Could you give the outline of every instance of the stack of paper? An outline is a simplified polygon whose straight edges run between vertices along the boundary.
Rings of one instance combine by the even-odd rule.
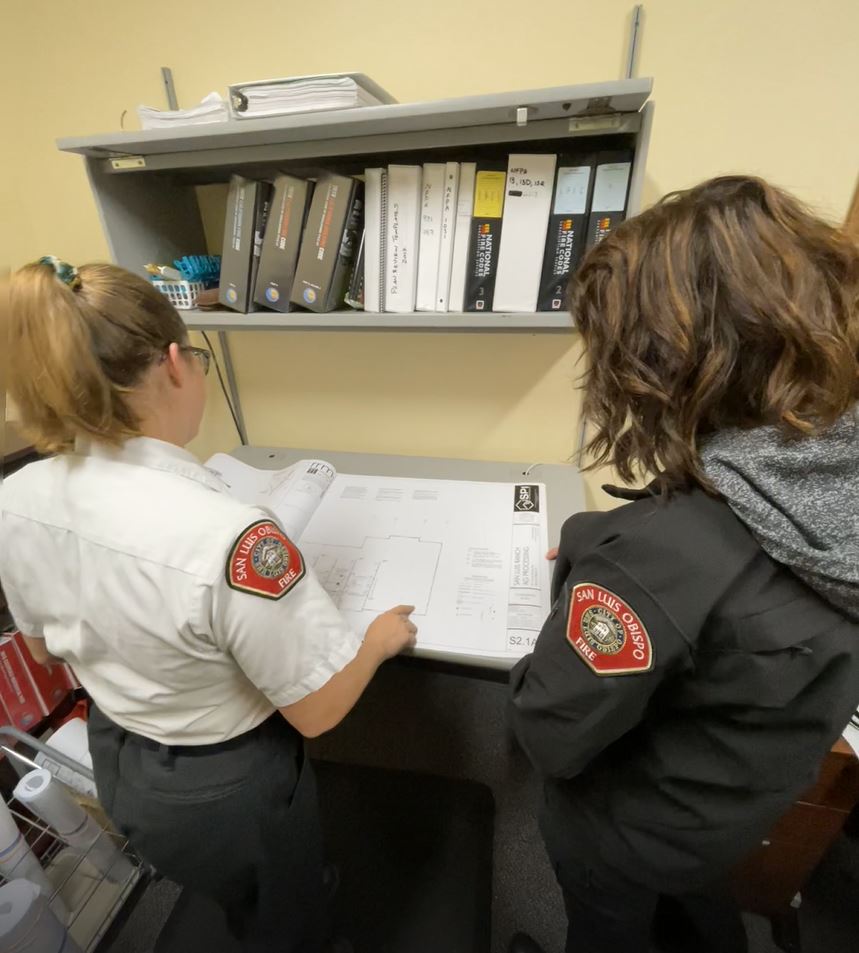
[[[169,110],[162,111],[151,107],[140,105],[137,110],[142,129],[166,129],[186,125],[200,125],[228,121],[230,117],[227,102],[216,92],[212,92],[203,99],[199,105],[187,109]]]
[[[340,74],[303,77],[234,85],[229,88],[235,118],[258,118],[289,114],[377,105],[393,100],[377,88],[368,88],[353,76]]]

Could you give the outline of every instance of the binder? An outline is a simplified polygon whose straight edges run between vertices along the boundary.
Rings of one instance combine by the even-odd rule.
[[[457,210],[460,176],[460,165],[456,162],[447,162],[445,168],[443,202],[441,225],[439,260],[435,307],[438,312],[447,312],[449,303],[457,214]]]
[[[363,223],[363,183],[351,177],[327,173],[317,181],[303,237],[291,298],[292,302],[318,313],[334,311],[343,303],[353,260],[356,254]]]
[[[251,311],[254,297],[254,288],[270,196],[271,187],[269,183],[234,175],[230,178],[221,261],[221,270],[218,301],[233,310],[243,313]]]
[[[469,312],[492,311],[503,215],[506,181],[507,177],[505,167],[495,163],[478,164],[475,180],[473,205],[463,311]]]
[[[460,174],[457,203],[457,207],[448,304],[448,311],[463,312],[467,270],[476,173],[476,163],[463,162],[460,167]]]
[[[233,118],[238,120],[318,111],[326,109],[339,109],[397,103],[397,99],[363,73],[350,72],[309,75],[232,84],[228,86],[228,94]]]
[[[595,175],[588,229],[586,248],[592,247],[604,239],[609,232],[624,220],[626,211],[632,162],[632,152],[625,152],[617,154],[606,154],[599,156]]]
[[[293,309],[290,299],[300,248],[302,235],[313,192],[313,183],[288,175],[276,177],[268,224],[264,234],[254,295],[255,303],[279,312],[288,312]]]
[[[589,209],[594,177],[594,156],[570,157],[560,157],[556,176],[552,207],[546,242],[537,307],[538,311],[558,311],[566,308],[566,291],[570,276],[576,269],[584,251]]]
[[[345,303],[358,310],[364,310],[364,292],[365,286],[364,282],[365,274],[364,267],[366,230],[361,235],[357,256],[353,262],[347,290],[345,297]]]
[[[434,311],[436,307],[436,297],[439,269],[439,262],[446,167],[444,163],[426,163],[423,167],[421,193],[420,225],[416,302],[416,311]]]
[[[419,244],[422,166],[390,165],[388,169],[387,235],[385,302],[386,311],[397,313],[411,313],[415,311],[417,285],[417,259]]]
[[[379,313],[385,311],[385,282],[387,251],[387,168],[371,168],[365,170],[366,205],[365,216],[364,281],[364,308],[366,312]]]
[[[551,208],[557,158],[556,154],[511,154],[509,158],[504,201],[503,224],[493,302],[493,310],[505,312],[536,312],[549,216]]]

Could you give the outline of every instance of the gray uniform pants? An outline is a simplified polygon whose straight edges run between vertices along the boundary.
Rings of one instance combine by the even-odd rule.
[[[225,912],[231,932],[249,953],[318,953],[325,939],[324,856],[314,774],[304,755],[302,739],[279,713],[246,734],[221,744],[194,746],[165,746],[128,732],[113,723],[92,705],[89,722],[90,745],[100,802],[115,825],[129,840],[136,852],[166,877],[217,902]]]

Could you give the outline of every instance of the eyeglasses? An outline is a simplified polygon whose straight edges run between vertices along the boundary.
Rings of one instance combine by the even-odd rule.
[[[191,354],[198,358],[201,362],[204,374],[207,375],[209,371],[212,357],[211,353],[208,349],[187,345],[180,348],[183,351]]]
[[[207,349],[188,345],[179,345],[179,350],[191,354],[201,361],[204,376],[208,374],[210,368],[212,357],[211,351]],[[167,349],[160,355],[159,364],[167,359]]]

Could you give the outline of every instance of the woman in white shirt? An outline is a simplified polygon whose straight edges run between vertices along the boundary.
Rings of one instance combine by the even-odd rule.
[[[362,636],[352,632],[272,513],[234,500],[184,447],[196,434],[204,410],[209,351],[189,346],[184,324],[167,299],[143,279],[112,265],[73,266],[47,257],[12,276],[9,301],[10,390],[29,438],[48,456],[9,478],[0,491],[0,575],[14,619],[38,658],[67,660],[92,698],[90,740],[98,791],[105,809],[136,850],[166,876],[215,899],[224,909],[231,930],[247,951],[319,951],[327,940],[322,845],[313,778],[301,741],[333,728],[350,711],[381,663],[413,643],[416,631],[407,605],[381,615]]]

